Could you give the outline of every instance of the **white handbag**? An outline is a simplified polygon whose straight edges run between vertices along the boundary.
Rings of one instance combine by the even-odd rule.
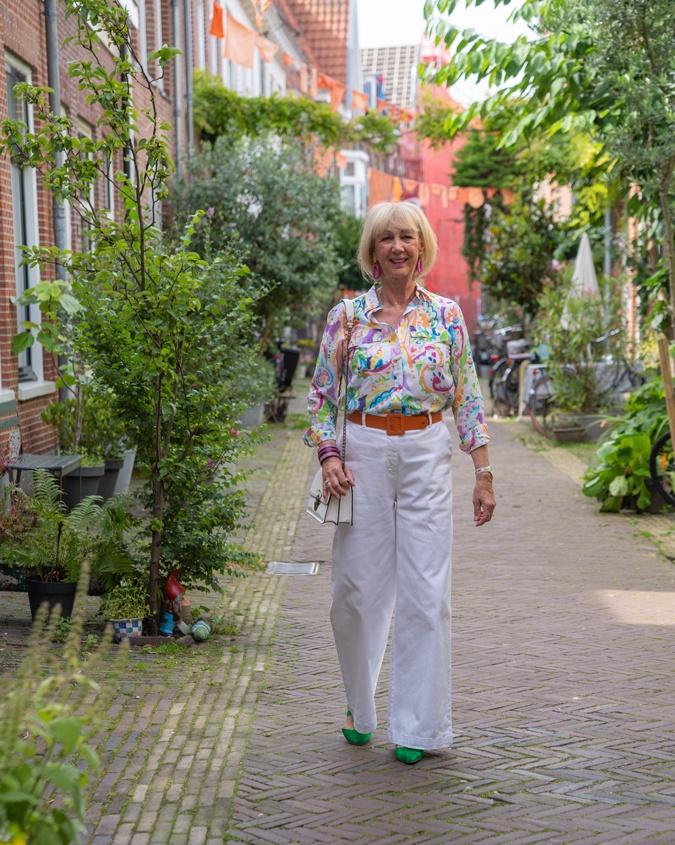
[[[306,512],[320,523],[340,523],[353,524],[353,496],[351,486],[345,495],[338,497],[329,494],[326,498],[323,487],[322,469],[319,469],[315,475],[309,490],[309,501]]]
[[[308,505],[305,511],[320,523],[347,524],[353,524],[353,493],[351,485],[346,494],[341,497],[337,497],[330,494],[326,496],[323,485],[322,468],[318,469],[310,486]],[[343,367],[339,375],[338,398],[338,407],[342,396],[342,384],[345,384],[344,395],[341,460],[343,471],[345,464],[346,442],[346,416],[347,392],[346,387],[348,368],[348,359],[350,340],[354,325],[354,305],[352,300],[346,299],[342,301],[345,308],[347,323],[347,331]]]

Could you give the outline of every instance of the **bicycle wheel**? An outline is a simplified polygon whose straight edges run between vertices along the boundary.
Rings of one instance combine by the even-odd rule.
[[[550,376],[544,375],[533,384],[528,401],[529,413],[532,424],[539,434],[548,439],[553,439],[553,421],[558,411],[557,402]]]
[[[488,382],[490,396],[491,400],[495,398],[495,388],[499,383],[508,364],[508,358],[501,358],[494,366]]]
[[[506,402],[512,410],[512,414],[516,414],[518,409],[520,390],[520,374],[521,360],[515,360],[505,373],[502,381],[504,398]]]
[[[651,478],[656,488],[665,501],[675,507],[675,460],[670,434],[668,430],[656,441],[650,453],[649,466]]]

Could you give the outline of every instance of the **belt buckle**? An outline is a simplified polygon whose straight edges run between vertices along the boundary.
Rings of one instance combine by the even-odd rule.
[[[403,414],[389,414],[385,417],[386,425],[386,431],[388,436],[397,435],[403,435],[405,432],[405,420]]]

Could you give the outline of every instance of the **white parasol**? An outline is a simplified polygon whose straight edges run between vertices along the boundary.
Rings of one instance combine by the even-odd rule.
[[[569,295],[581,298],[600,297],[600,291],[598,283],[589,239],[585,232],[581,238],[572,278],[572,283]],[[562,328],[566,330],[570,328],[568,310],[565,306],[561,319]]]

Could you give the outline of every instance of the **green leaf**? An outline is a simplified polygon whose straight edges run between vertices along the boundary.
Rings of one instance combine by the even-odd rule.
[[[76,746],[80,739],[82,732],[82,721],[75,717],[64,717],[53,720],[49,725],[50,731],[55,740],[61,743],[66,753],[70,753]]]
[[[627,477],[623,476],[618,476],[613,479],[609,486],[609,492],[611,496],[623,497],[629,494],[629,483]]]
[[[73,296],[65,293],[60,295],[59,302],[60,304],[68,314],[75,314],[82,310],[82,304]]]
[[[12,337],[12,350],[13,354],[17,355],[34,345],[35,339],[31,332],[23,332]]]

